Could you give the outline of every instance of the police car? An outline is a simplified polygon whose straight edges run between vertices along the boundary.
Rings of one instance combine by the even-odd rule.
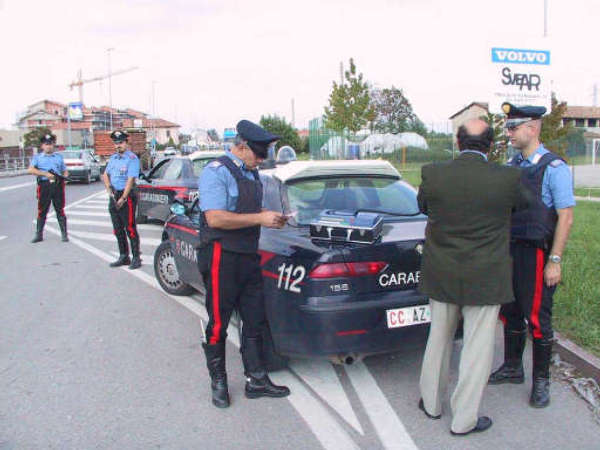
[[[186,156],[170,158],[161,160],[150,172],[141,175],[137,183],[138,192],[137,223],[144,223],[149,219],[156,219],[164,222],[170,214],[170,207],[175,199],[189,206],[198,195],[198,178],[201,171],[208,163],[223,155],[223,152],[213,151],[199,151]]]
[[[294,161],[260,172],[264,190],[264,208],[282,212],[290,217],[284,229],[262,228],[259,249],[263,276],[267,316],[272,338],[270,347],[277,355],[327,358],[337,362],[349,363],[366,355],[391,351],[425,341],[430,320],[428,299],[417,291],[426,217],[418,212],[415,189],[401,180],[401,176],[389,162],[380,160],[354,161]],[[196,201],[191,208],[173,206],[173,214],[165,224],[161,243],[154,254],[154,271],[163,290],[176,295],[188,295],[203,288],[195,248],[200,244],[199,233],[200,210]]]

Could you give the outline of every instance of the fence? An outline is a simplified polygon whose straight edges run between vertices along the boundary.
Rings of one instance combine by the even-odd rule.
[[[4,155],[3,157],[0,157],[0,174],[5,174],[16,173],[25,170],[29,167],[30,158],[25,156],[16,158]]]

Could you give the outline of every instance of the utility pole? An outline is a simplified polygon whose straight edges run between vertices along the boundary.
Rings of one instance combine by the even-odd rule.
[[[296,128],[295,127],[295,111],[294,98],[292,98],[291,101],[291,110],[292,116],[291,114],[292,127]]]
[[[110,129],[112,132],[113,128],[112,105],[112,99],[111,80],[112,76],[111,67],[111,57],[110,52],[115,50],[112,47],[107,49],[108,59],[108,70],[109,92],[109,96],[110,118]]]

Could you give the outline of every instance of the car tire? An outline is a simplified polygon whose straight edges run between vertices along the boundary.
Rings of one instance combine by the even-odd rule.
[[[278,354],[275,350],[273,340],[268,322],[263,333],[263,357],[267,372],[273,372],[282,370],[288,367],[289,359],[288,357]],[[237,327],[240,346],[241,348],[242,338],[242,320],[237,311],[235,313],[237,320]]]
[[[167,293],[178,296],[182,296],[191,295],[194,291],[193,287],[181,281],[177,271],[174,255],[169,241],[163,241],[156,250],[154,254],[154,270],[156,278],[160,285]]]

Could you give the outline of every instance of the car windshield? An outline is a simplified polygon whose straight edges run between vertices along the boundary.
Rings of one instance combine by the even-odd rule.
[[[193,162],[193,172],[195,176],[199,176],[202,170],[205,166],[216,158],[204,158],[202,159],[194,159]]]
[[[302,180],[293,182],[286,185],[287,199],[290,210],[285,212],[294,214],[296,222],[300,225],[306,225],[318,218],[322,211],[327,209],[352,211],[363,210],[375,211],[392,215],[417,215],[419,211],[415,192],[396,178],[380,177],[362,177],[353,177]]]
[[[81,159],[82,157],[82,152],[76,151],[61,151],[63,152],[59,152],[63,157],[65,159]]]

